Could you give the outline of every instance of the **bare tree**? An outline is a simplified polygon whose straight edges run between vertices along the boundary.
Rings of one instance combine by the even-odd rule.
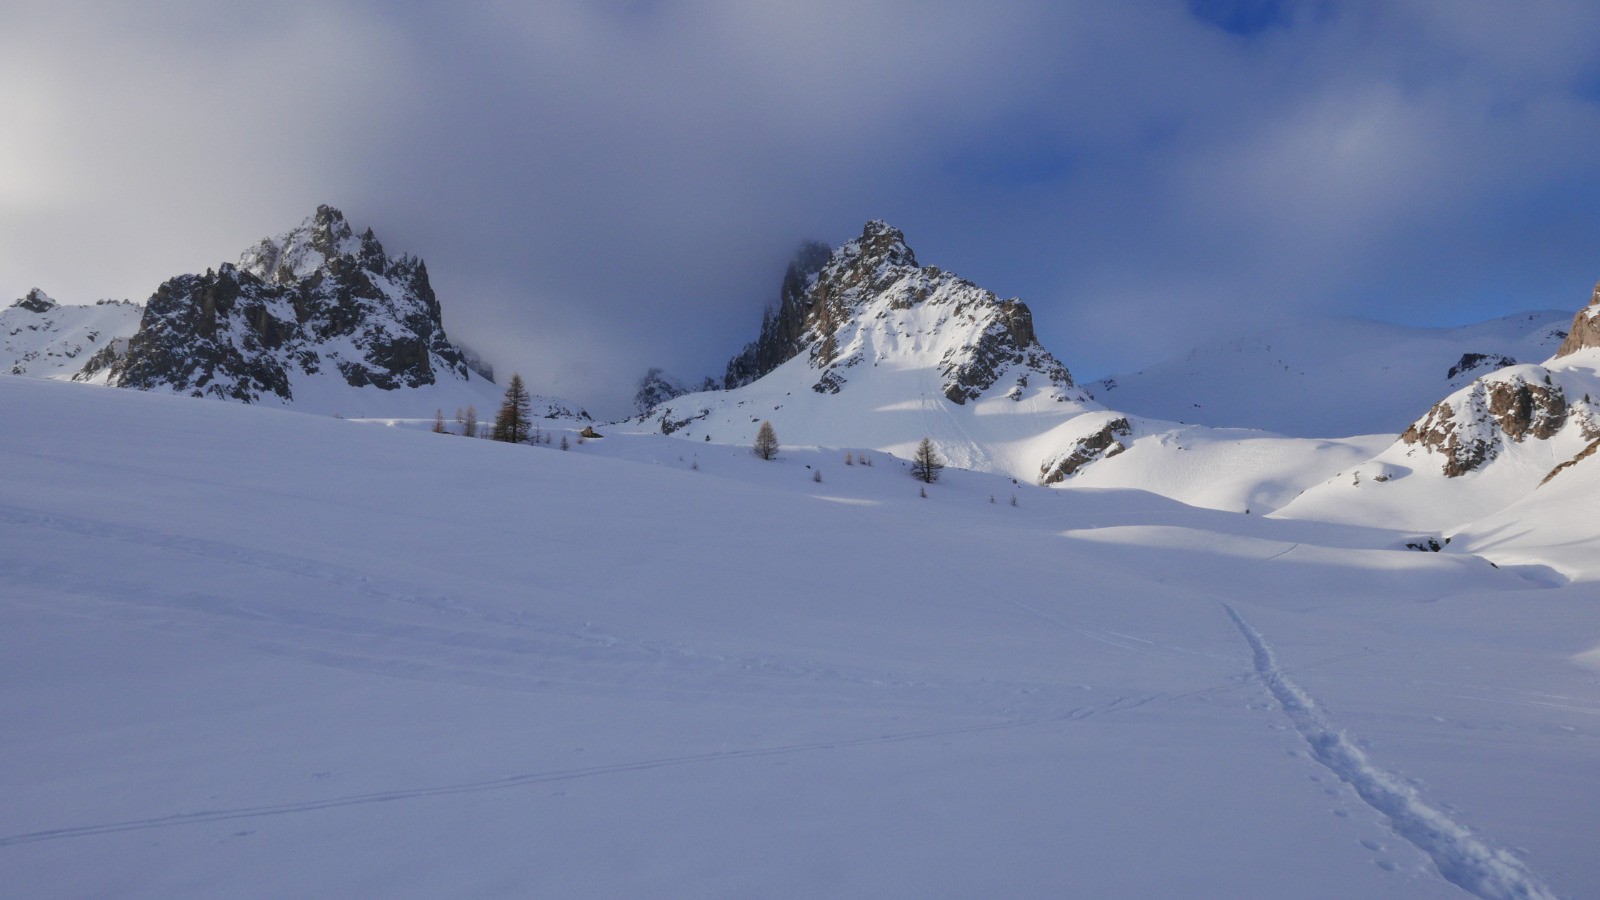
[[[926,484],[930,484],[938,480],[939,475],[945,464],[937,452],[932,441],[929,437],[924,437],[919,444],[913,456],[911,471],[914,477]]]
[[[466,409],[462,421],[462,434],[471,437],[478,437],[478,423],[477,412],[474,405],[469,405]]]
[[[447,433],[446,430],[442,408],[436,408],[436,414],[433,426],[432,431],[440,434]]]
[[[752,452],[763,460],[771,460],[777,455],[779,444],[770,421],[763,420],[760,426],[754,443],[752,447]]]

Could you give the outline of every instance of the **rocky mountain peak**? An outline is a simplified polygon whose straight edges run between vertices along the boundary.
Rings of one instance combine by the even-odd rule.
[[[1569,355],[1583,349],[1600,347],[1600,284],[1597,284],[1592,294],[1589,304],[1576,314],[1566,339],[1556,353],[1557,358]]]
[[[369,386],[390,390],[436,384],[439,378],[465,381],[470,377],[461,352],[444,335],[439,306],[420,259],[387,256],[370,228],[358,237],[340,211],[324,204],[296,228],[276,238],[265,238],[241,254],[238,266],[224,264],[215,271],[171,278],[152,296],[124,357],[97,362],[110,368],[109,383],[149,390],[157,387],[253,402],[268,396],[291,400],[294,382],[327,372],[354,388]]]
[[[36,313],[45,313],[57,307],[57,303],[40,289],[36,287],[28,292],[24,297],[19,299],[11,305],[15,308],[20,308]]]
[[[867,222],[860,237],[845,246],[854,250],[863,262],[883,265],[915,268],[919,267],[914,253],[906,243],[903,232],[881,220],[874,220]]]
[[[867,362],[870,368],[893,358],[895,367],[932,367],[940,371],[942,395],[958,405],[978,398],[1004,378],[1016,378],[1010,397],[1020,398],[1033,376],[1037,387],[1049,385],[1064,400],[1074,386],[1069,371],[1036,341],[1029,309],[1019,300],[1006,300],[948,272],[920,265],[901,231],[878,219],[866,223],[861,235],[825,256],[825,245],[806,244],[785,276],[779,307],[765,314],[761,336],[728,364],[727,388],[746,385],[803,354],[820,374],[813,390],[836,394],[849,378],[848,370]]]
[[[274,238],[264,238],[241,254],[237,267],[271,284],[291,284],[320,271],[329,271],[335,268],[360,268],[376,275],[383,275],[395,262],[410,262],[406,259],[390,261],[370,227],[358,237],[340,210],[324,204],[294,229]]]

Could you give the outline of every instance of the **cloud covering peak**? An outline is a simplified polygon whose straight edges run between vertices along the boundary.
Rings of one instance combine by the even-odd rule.
[[[24,1],[0,11],[0,115],[21,137],[0,146],[0,296],[18,296],[35,283],[68,302],[148,294],[165,276],[212,266],[328,202],[382,233],[389,247],[426,258],[453,334],[542,389],[622,409],[643,369],[658,364],[688,380],[714,371],[756,331],[796,243],[808,236],[839,243],[876,218],[904,227],[922,258],[1031,305],[1041,341],[1085,375],[1138,365],[1235,320],[1316,311],[1455,323],[1522,308],[1579,305],[1597,276],[1600,178],[1589,163],[1600,132],[1600,14],[1588,4],[1217,2],[955,4],[938,2],[413,4],[345,2],[107,4]]]

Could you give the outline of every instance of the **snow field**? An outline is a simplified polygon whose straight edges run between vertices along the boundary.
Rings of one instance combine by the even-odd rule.
[[[1427,849],[1313,757],[1277,695],[1259,683],[1261,653],[1237,620],[1271,648],[1271,660],[1377,768],[1560,896],[1600,881],[1586,838],[1595,834],[1596,672],[1571,660],[1599,646],[1591,586],[1550,587],[1465,555],[1393,551],[1399,532],[1211,512],[1135,490],[1053,491],[953,469],[922,498],[898,460],[874,450],[872,466],[843,466],[843,450],[786,446],[770,464],[736,444],[619,434],[559,452],[225,404],[0,377],[0,408],[33,426],[0,437],[0,721],[0,882],[22,895],[583,896],[1461,896]]]

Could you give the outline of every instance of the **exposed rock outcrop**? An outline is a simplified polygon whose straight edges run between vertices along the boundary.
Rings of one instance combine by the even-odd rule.
[[[1517,364],[1518,360],[1502,354],[1484,353],[1468,353],[1463,354],[1458,362],[1449,369],[1446,376],[1447,380],[1453,380],[1462,375],[1483,370],[1495,370]]]
[[[1443,469],[1445,476],[1456,477],[1478,469],[1495,458],[1506,441],[1519,443],[1530,437],[1544,441],[1558,432],[1568,421],[1568,401],[1561,387],[1540,367],[1529,366],[1506,370],[1479,379],[1467,388],[1438,403],[1401,435],[1401,442],[1436,452],[1444,457]]]
[[[1125,451],[1128,447],[1118,439],[1132,436],[1132,426],[1126,417],[1118,417],[1105,422],[1100,428],[1077,440],[1063,452],[1045,459],[1040,468],[1040,482],[1047,485],[1063,481],[1093,462],[1115,456]]]
[[[1540,482],[1540,487],[1549,482],[1562,472],[1570,469],[1587,459],[1596,455],[1597,451],[1600,451],[1600,437],[1592,441],[1582,450],[1573,457],[1555,466]]]
[[[163,388],[186,394],[255,402],[269,396],[292,400],[295,376],[335,372],[348,386],[393,390],[433,384],[440,379],[467,380],[468,369],[462,353],[447,339],[424,262],[412,256],[389,257],[370,229],[357,237],[339,210],[320,205],[314,216],[280,238],[263,240],[243,253],[238,264],[168,279],[147,302],[138,332],[129,341],[126,353],[111,359],[97,358],[84,374],[92,379],[103,366],[110,384],[147,390]]]
[[[1600,284],[1597,283],[1588,305],[1577,313],[1566,338],[1555,354],[1556,358],[1564,357],[1584,349],[1600,347]]]
[[[13,307],[35,313],[43,314],[57,308],[58,304],[40,289],[35,287],[24,296],[13,303]]]
[[[832,251],[828,245],[814,241],[804,243],[789,265],[782,281],[779,304],[765,313],[759,337],[748,345],[729,362],[723,382],[725,389],[733,389],[753,382],[804,351],[811,307],[810,291],[818,274],[827,263]]]

